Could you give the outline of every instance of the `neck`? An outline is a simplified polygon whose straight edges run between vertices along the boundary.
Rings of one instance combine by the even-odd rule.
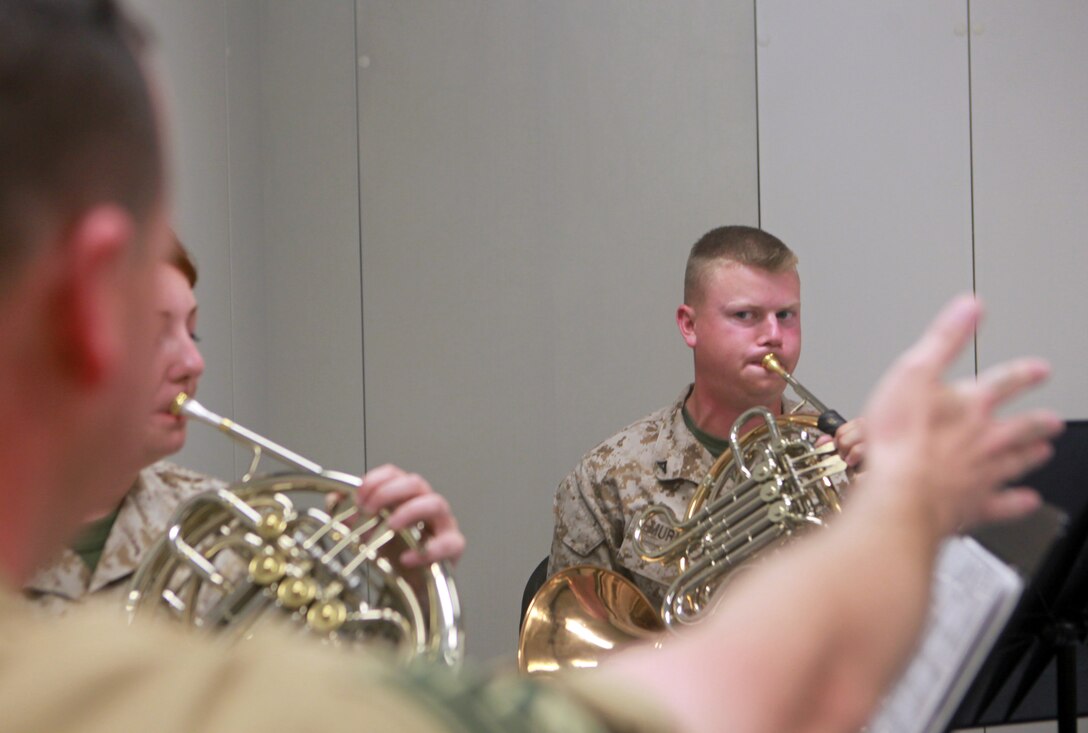
[[[40,391],[3,389],[10,384],[34,384],[33,380],[11,369],[0,370],[0,412],[7,420],[0,428],[0,466],[4,466],[4,476],[0,486],[0,573],[6,581],[18,587],[27,581],[42,563],[52,556],[83,521],[92,518],[82,491],[89,480],[93,483],[99,478],[85,473],[94,453],[102,449],[100,445],[91,446],[85,451],[61,451],[58,447],[74,444],[73,431],[86,432],[87,419],[76,411],[60,407],[73,401],[56,386],[47,394]],[[13,361],[0,352],[0,367]],[[118,502],[128,488],[126,484],[116,496]],[[57,380],[45,380],[54,386]],[[110,512],[110,506],[98,516]]]
[[[82,524],[90,524],[105,517],[115,511],[128,493],[135,484],[139,476],[139,471],[131,476],[128,480],[118,485],[121,490],[112,496],[117,496],[117,500],[106,506],[99,507],[92,510],[83,517]]]
[[[5,474],[0,489],[0,501],[4,507],[0,515],[0,571],[6,580],[18,587],[28,579],[47,555],[55,549],[58,529],[55,525],[48,488],[58,483],[56,464],[42,448],[44,442],[33,438],[37,428],[32,419],[19,423],[20,441],[13,440],[10,433],[0,434],[0,465],[5,465]]]
[[[728,438],[735,422],[744,411],[759,406],[765,407],[775,415],[780,415],[783,411],[781,394],[762,401],[754,401],[741,405],[727,404],[717,399],[697,381],[685,404],[689,414],[700,430],[720,438]],[[759,423],[758,419],[747,422],[740,432],[745,432]]]
[[[0,490],[0,572],[5,581],[19,588],[46,558],[60,546],[60,534],[70,529],[65,516],[56,516],[73,488],[64,482],[64,461],[55,448],[71,421],[62,408],[67,399],[66,382],[59,381],[53,341],[49,340],[49,321],[40,315],[48,310],[49,294],[46,288],[33,286],[49,279],[23,274],[24,286],[0,301],[0,413],[4,418],[0,426],[0,465],[5,468]],[[47,271],[49,266],[40,258],[31,267]]]

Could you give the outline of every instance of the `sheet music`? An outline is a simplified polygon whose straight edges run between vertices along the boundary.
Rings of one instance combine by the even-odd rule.
[[[930,613],[918,651],[866,730],[870,733],[938,733],[943,730],[1014,609],[1025,584],[1019,575],[970,537],[955,537],[946,541],[939,554],[934,576]]]

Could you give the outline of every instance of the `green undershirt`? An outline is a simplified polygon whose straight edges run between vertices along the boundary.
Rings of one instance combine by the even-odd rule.
[[[710,434],[702,430],[696,425],[685,404],[682,408],[682,416],[686,426],[692,433],[703,447],[707,449],[714,458],[718,458],[730,445],[728,439],[721,438]]]
[[[79,556],[93,573],[100,559],[110,532],[119,514],[119,508],[112,513],[85,526],[81,529],[77,537],[70,542],[69,547]]]

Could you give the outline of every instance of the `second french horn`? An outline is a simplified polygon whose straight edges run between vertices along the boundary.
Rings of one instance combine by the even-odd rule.
[[[367,516],[352,501],[361,478],[329,470],[214,413],[184,395],[179,395],[175,411],[215,426],[253,450],[253,463],[243,480],[227,489],[198,494],[178,507],[165,533],[145,556],[131,583],[127,604],[130,615],[156,612],[193,626],[237,636],[249,635],[259,620],[274,618],[336,644],[376,644],[391,648],[402,658],[424,657],[447,665],[459,664],[464,650],[457,588],[444,561],[409,571],[397,566],[398,553],[422,542],[417,528],[397,532],[387,527],[385,512]],[[293,473],[253,477],[262,453],[292,467]]]
[[[730,447],[717,459],[694,493],[681,519],[664,506],[652,505],[635,516],[629,529],[636,549],[646,562],[676,563],[677,572],[660,609],[654,609],[629,581],[609,571],[586,567],[572,568],[549,579],[529,606],[519,644],[519,667],[529,672],[596,665],[598,657],[625,641],[696,622],[712,607],[712,597],[745,562],[811,528],[823,525],[828,517],[840,511],[847,467],[831,441],[820,442],[846,422],[813,396],[784,369],[772,353],[762,361],[765,368],[782,376],[819,415],[795,414],[777,417],[761,406],[744,412],[734,423],[729,437]],[[653,542],[643,528],[657,522],[674,531],[668,542]],[[583,628],[587,618],[594,621],[594,633],[573,641],[566,629]],[[612,618],[607,626],[618,630],[614,635],[602,630],[601,618]],[[756,427],[741,435],[741,430],[755,421]],[[610,602],[623,597],[622,609]]]

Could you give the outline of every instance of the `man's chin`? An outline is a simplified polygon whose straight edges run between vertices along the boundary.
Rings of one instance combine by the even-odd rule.
[[[144,467],[150,465],[177,453],[185,446],[185,429],[183,425],[181,428],[168,434],[159,436],[155,439],[149,442],[144,454],[145,458]]]
[[[760,405],[773,407],[780,401],[785,390],[785,385],[781,383],[777,384],[757,384],[752,386],[748,393],[752,406]]]

